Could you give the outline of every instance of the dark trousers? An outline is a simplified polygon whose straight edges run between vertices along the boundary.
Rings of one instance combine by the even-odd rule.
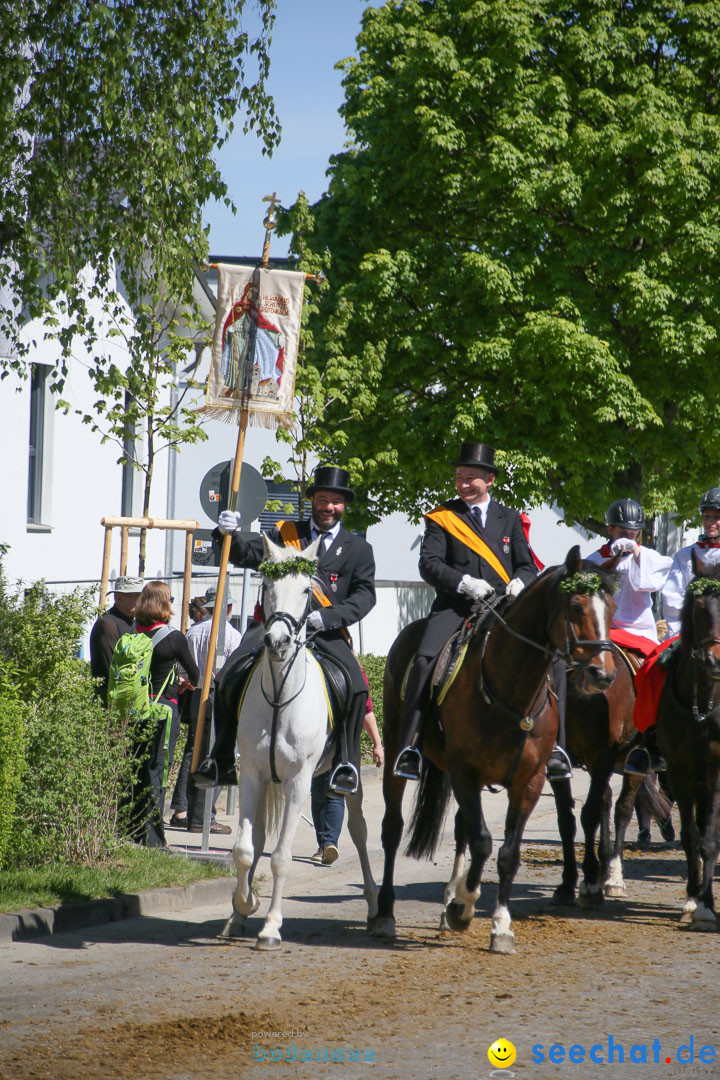
[[[182,717],[188,724],[188,733],[184,749],[179,772],[170,807],[173,812],[187,812],[189,825],[202,827],[204,812],[204,791],[200,798],[196,798],[198,790],[191,775],[191,769],[200,703],[203,689],[197,688],[182,695],[183,706]],[[201,759],[206,755],[209,747],[214,691],[214,684],[211,684],[206,712]],[[213,789],[212,806],[212,821],[215,821],[217,800],[221,789],[217,787]]]
[[[313,777],[311,787],[311,811],[319,848],[324,849],[329,843],[337,846],[344,819],[345,797],[329,791],[330,770],[318,775]]]
[[[128,798],[123,801],[128,811],[128,831],[131,838],[148,847],[166,847],[163,818],[165,795],[165,769],[172,761],[180,727],[179,711],[176,703],[160,697],[157,704],[168,705],[172,712],[168,743],[166,748],[167,725],[165,720],[159,722],[149,736],[138,740],[133,744],[132,755],[136,765],[134,780]]]

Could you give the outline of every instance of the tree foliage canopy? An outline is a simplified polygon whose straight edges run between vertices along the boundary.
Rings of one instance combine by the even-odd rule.
[[[647,510],[696,511],[698,493],[718,480],[720,469],[720,4],[700,2],[569,0],[393,0],[365,13],[356,57],[344,62],[344,115],[352,142],[332,160],[328,192],[315,207],[315,245],[332,253],[331,288],[324,298],[316,340],[334,379],[352,386],[352,417],[343,401],[325,413],[329,431],[342,431],[344,460],[370,494],[368,520],[397,507],[416,516],[446,485],[458,440],[476,438],[496,446],[511,475],[497,484],[517,506],[555,499],[570,518],[601,517],[610,500],[629,493],[641,498]]]
[[[258,33],[251,37],[241,20],[246,0],[0,0],[0,180],[4,192],[0,216],[0,286],[24,308],[24,318],[43,314],[58,296],[67,309],[69,329],[61,336],[66,351],[76,330],[92,342],[95,329],[87,309],[87,291],[79,275],[90,264],[96,273],[93,292],[104,297],[112,281],[112,258],[122,258],[124,285],[133,308],[163,289],[178,301],[188,298],[194,261],[204,259],[208,243],[202,223],[202,206],[211,198],[228,200],[228,190],[211,156],[226,139],[238,109],[243,111],[246,130],[256,128],[267,150],[277,141],[279,129],[264,87],[274,0],[254,0],[259,14]],[[0,317],[0,328],[15,337],[19,319],[11,303]]]

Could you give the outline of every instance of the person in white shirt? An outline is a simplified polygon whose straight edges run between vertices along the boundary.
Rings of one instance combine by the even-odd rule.
[[[703,532],[698,541],[681,549],[675,554],[667,579],[663,588],[663,608],[667,626],[667,637],[673,637],[680,633],[681,613],[687,588],[694,577],[692,566],[692,553],[694,549],[703,562],[711,566],[720,562],[720,486],[708,490],[702,498],[699,509],[702,516],[702,524]]]
[[[170,808],[172,812],[169,824],[171,828],[187,829],[192,832],[202,832],[203,800],[197,798],[196,787],[190,775],[199,705],[202,691],[199,687],[192,694],[187,715],[189,726],[188,735]],[[203,677],[207,661],[213,612],[217,599],[216,589],[209,588],[204,598],[196,598],[202,602],[201,617],[188,628],[186,635],[189,649]],[[217,659],[216,674],[241,642],[241,635],[230,623],[232,604],[228,602],[223,652]],[[231,830],[229,826],[216,821],[216,804],[220,790],[219,785],[213,789],[212,814],[210,832],[214,834],[229,834]],[[214,689],[213,683],[210,694],[212,700]]]
[[[625,630],[631,635],[648,640],[648,647],[643,650],[642,641],[637,642],[637,649],[647,654],[659,640],[652,608],[652,595],[663,587],[672,563],[672,559],[640,544],[642,530],[645,525],[645,517],[641,505],[630,497],[612,502],[606,514],[609,542],[588,556],[586,561],[601,565],[619,555],[615,570],[620,576],[620,586],[616,596],[616,609],[611,628]],[[623,642],[633,648],[632,641]]]

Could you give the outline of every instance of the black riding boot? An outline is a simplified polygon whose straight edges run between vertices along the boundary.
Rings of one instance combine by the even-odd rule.
[[[660,751],[657,740],[657,730],[656,725],[652,725],[642,734],[638,743],[630,752],[625,760],[624,770],[625,774],[646,776],[651,769],[656,772],[664,772],[667,768],[667,764]]]
[[[338,761],[334,768],[328,785],[330,791],[340,795],[355,794],[359,785],[359,776],[360,738],[365,715],[367,700],[367,692],[354,694],[350,702],[349,713],[344,720],[340,733]]]
[[[422,756],[418,745],[424,708],[426,700],[427,682],[433,661],[429,658],[418,656],[414,662],[408,678],[398,743],[401,749],[395,761],[393,771],[394,775],[404,779],[419,780],[422,772]]]
[[[558,732],[556,744],[548,760],[546,768],[547,781],[554,782],[572,779],[572,767],[570,759],[565,749],[566,739],[565,725],[566,721],[566,678],[567,670],[564,660],[556,659],[552,666],[552,679],[557,697],[558,721]]]

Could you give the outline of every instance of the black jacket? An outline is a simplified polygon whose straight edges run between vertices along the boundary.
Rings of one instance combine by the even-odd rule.
[[[478,554],[435,522],[426,519],[426,528],[422,544],[419,565],[421,577],[436,589],[436,597],[431,609],[432,613],[450,609],[463,616],[469,614],[473,601],[456,591],[464,574],[485,580],[499,593],[505,593],[505,584],[497,572]],[[537,569],[524,534],[520,517],[517,512],[492,499],[488,508],[486,524],[483,529],[462,499],[456,498],[443,503],[443,507],[450,510],[483,539],[505,569],[510,579],[518,576],[526,585],[537,576]]]
[[[375,564],[371,545],[361,538],[351,533],[341,525],[335,540],[320,558],[318,568],[321,574],[330,584],[329,597],[333,602],[333,607],[322,607],[316,602],[314,607],[322,613],[323,623],[326,631],[336,631],[348,627],[362,619],[375,605]],[[230,547],[230,559],[235,565],[257,569],[264,557],[263,541],[261,534],[242,534],[235,532]],[[312,543],[311,522],[307,520],[295,522],[302,550]],[[269,539],[280,547],[285,545],[278,530],[274,528],[269,534]],[[215,529],[213,539],[222,542],[222,534]]]
[[[134,627],[134,616],[125,616],[115,604],[95,622],[90,635],[90,666],[93,677],[104,680],[97,688],[96,692],[104,704],[107,704],[107,690],[110,665],[115,646],[122,635],[132,631]]]

